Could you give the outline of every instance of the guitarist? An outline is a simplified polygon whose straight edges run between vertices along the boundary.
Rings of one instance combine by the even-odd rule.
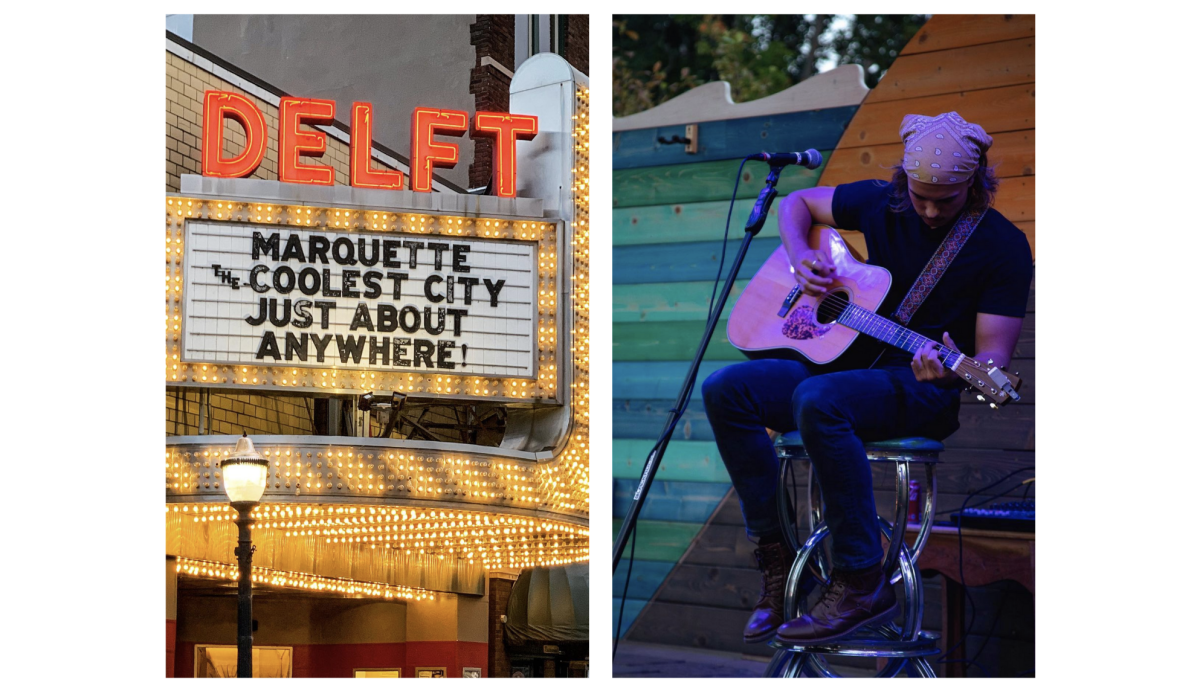
[[[833,364],[822,366],[795,359],[759,359],[732,365],[714,373],[703,384],[704,404],[721,454],[739,498],[762,576],[761,596],[743,633],[746,642],[764,642],[775,636],[787,644],[811,644],[832,641],[866,625],[890,620],[895,614],[897,599],[882,570],[883,553],[864,441],[917,435],[943,439],[957,429],[961,379],[942,364],[932,342],[914,355],[862,336]],[[890,316],[963,214],[973,210],[985,212],[963,246],[912,318],[908,328],[956,350],[1007,367],[1020,334],[1033,272],[1031,249],[1023,233],[990,206],[998,184],[985,156],[993,141],[982,128],[951,112],[932,117],[907,115],[899,128],[905,151],[889,182],[874,180],[797,191],[782,200],[779,216],[780,233],[798,283],[807,295],[824,296],[835,272],[829,258],[806,244],[813,223],[863,232],[871,264],[890,270],[893,286],[878,312]],[[819,480],[832,540],[833,579],[809,614],[783,623],[784,582],[794,556],[784,541],[776,509],[778,462],[767,429],[786,432],[798,429]]]

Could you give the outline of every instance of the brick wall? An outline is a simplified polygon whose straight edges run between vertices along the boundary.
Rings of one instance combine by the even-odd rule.
[[[308,435],[313,433],[311,412],[313,401],[309,397],[224,394],[215,392],[208,394],[199,390],[182,389],[166,392],[166,436],[198,435],[203,396],[209,396],[209,417],[206,434],[285,434]]]
[[[469,92],[475,96],[475,111],[508,112],[510,77],[495,66],[482,64],[483,57],[490,57],[510,71],[514,71],[515,33],[515,15],[477,15],[476,20],[471,26],[471,44],[475,49],[476,57],[475,66],[471,72]],[[488,184],[492,174],[492,142],[490,138],[475,138],[474,143],[475,151],[474,160],[469,169],[469,187],[481,187]]]
[[[507,678],[511,676],[511,664],[505,648],[503,623],[500,616],[506,614],[508,602],[515,582],[507,579],[491,578],[488,581],[488,596],[489,602],[488,623],[489,627],[488,638],[488,677],[497,678]]]
[[[278,180],[278,108],[207,72],[175,54],[166,52],[167,101],[166,106],[166,192],[179,192],[181,174],[200,174],[200,166],[203,108],[203,93],[207,90],[229,91],[246,95],[263,113],[267,122],[268,145],[263,162],[251,177],[255,179]],[[349,146],[327,134],[325,152],[320,158],[304,156],[303,163],[327,165],[335,169],[335,185],[349,185]],[[225,156],[236,156],[245,145],[245,132],[237,122],[226,119],[224,133]],[[373,164],[376,169],[390,168],[377,160]],[[302,129],[313,130],[308,125],[302,125]]]
[[[589,73],[589,15],[567,15],[566,60],[575,68],[587,76]]]

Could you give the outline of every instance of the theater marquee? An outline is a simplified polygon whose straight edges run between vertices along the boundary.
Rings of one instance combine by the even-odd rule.
[[[167,198],[167,382],[172,385],[336,392],[379,391],[513,402],[560,402],[558,321],[562,291],[571,289],[557,271],[561,222],[532,217],[492,216],[381,208],[371,209],[182,197]]]
[[[536,242],[392,233],[374,234],[282,229],[265,225],[193,221],[185,225],[183,362],[424,372],[530,378],[536,374]]]

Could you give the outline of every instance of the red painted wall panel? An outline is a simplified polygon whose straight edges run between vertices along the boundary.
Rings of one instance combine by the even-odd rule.
[[[400,668],[404,665],[406,654],[406,643],[365,643],[363,644],[333,644],[299,645],[293,647],[293,677],[300,677],[343,678],[352,677],[355,668]],[[306,660],[305,668],[301,670],[296,663],[303,656]]]
[[[176,636],[177,621],[168,619],[166,622],[166,677],[170,678],[174,677]]]

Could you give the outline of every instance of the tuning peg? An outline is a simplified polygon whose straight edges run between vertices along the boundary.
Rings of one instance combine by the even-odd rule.
[[[1013,372],[1014,376],[1018,376],[1020,375],[1019,371],[1015,371]]]
[[[977,394],[977,400],[981,402],[982,402],[986,400],[984,396],[981,394]]]
[[[992,404],[989,404],[992,409],[998,409],[998,406],[994,403],[990,403]]]
[[[994,364],[994,360],[989,358],[987,361],[987,365],[990,366]]]

